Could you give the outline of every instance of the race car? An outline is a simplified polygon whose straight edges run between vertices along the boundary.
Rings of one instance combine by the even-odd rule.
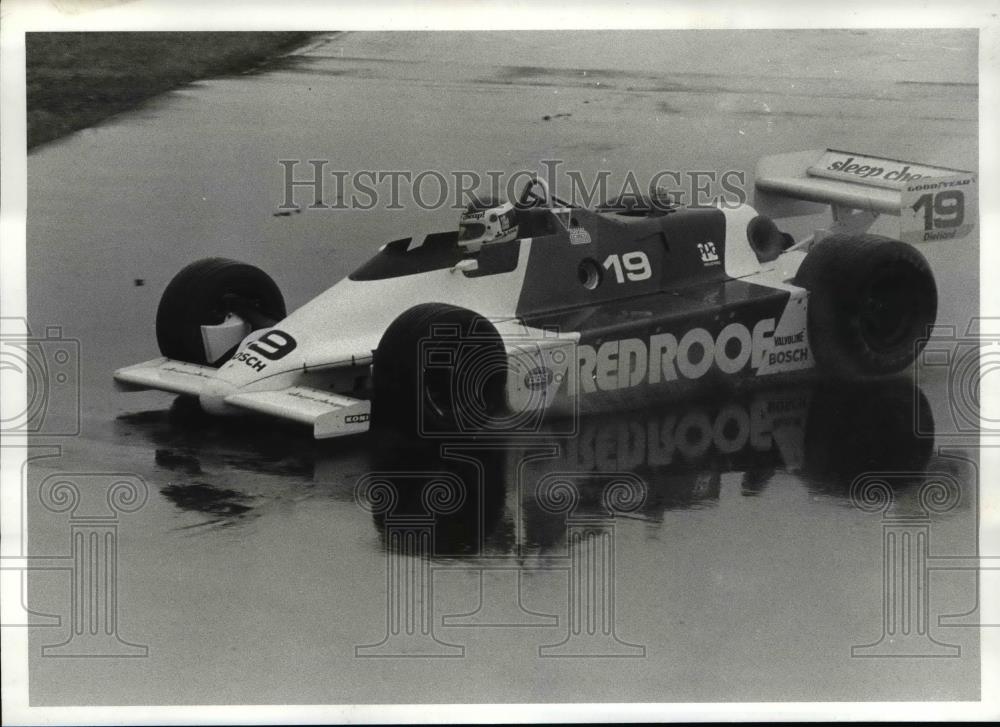
[[[338,283],[288,315],[278,285],[257,267],[220,258],[203,259],[182,269],[165,289],[155,318],[160,357],[115,371],[116,385],[123,390],[156,389],[196,397],[210,414],[263,413],[308,424],[319,439],[390,427],[428,436],[533,430],[547,414],[572,413],[592,403],[639,398],[691,382],[709,385],[818,368],[827,376],[860,379],[896,374],[910,366],[936,317],[937,291],[929,264],[913,243],[968,236],[976,223],[976,176],[969,172],[825,149],[762,158],[757,167],[754,206],[683,207],[650,196],[617,199],[587,210],[556,199],[543,178],[531,179],[516,202],[476,200],[463,212],[457,230],[395,240]],[[833,223],[800,241],[780,229],[774,220],[825,211],[829,206]],[[894,238],[870,234],[887,216],[897,218]]]

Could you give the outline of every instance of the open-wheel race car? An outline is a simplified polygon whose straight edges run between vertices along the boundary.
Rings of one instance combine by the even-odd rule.
[[[575,410],[593,400],[636,396],[688,382],[708,383],[818,368],[828,377],[867,378],[894,374],[909,367],[937,313],[937,290],[928,262],[912,243],[967,236],[977,221],[974,174],[828,149],[762,158],[757,168],[755,206],[681,207],[641,198],[621,199],[586,210],[552,197],[543,179],[531,180],[515,204],[496,200],[470,204],[455,231],[392,241],[350,275],[288,315],[278,285],[257,267],[220,258],[201,259],[180,271],[165,289],[156,316],[156,335],[162,357],[116,370],[115,384],[124,390],[157,389],[195,397],[210,414],[258,412],[310,424],[317,439],[366,431],[370,425],[399,427],[425,434],[517,429],[549,412]],[[832,223],[799,242],[778,228],[773,219],[823,211],[832,209]],[[898,217],[896,239],[870,234],[873,224]]]

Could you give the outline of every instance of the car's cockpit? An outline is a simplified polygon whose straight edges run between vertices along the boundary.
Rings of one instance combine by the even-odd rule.
[[[516,205],[504,204],[491,210],[485,206],[481,210],[472,205],[463,213],[458,230],[430,234],[422,238],[405,238],[386,243],[378,253],[349,276],[353,280],[375,280],[416,274],[455,266],[464,259],[512,259],[516,264],[516,255],[511,255],[521,240],[560,234],[570,222],[568,218],[562,223],[558,220],[544,180],[535,178],[527,184]],[[487,263],[479,274],[490,274],[485,271],[496,266]],[[493,241],[482,241],[492,236],[487,234],[488,227],[493,233]],[[499,267],[509,267],[506,263]]]
[[[529,181],[515,204],[491,201],[477,205],[471,204],[462,214],[458,230],[430,234],[422,238],[404,238],[385,244],[376,255],[349,276],[353,280],[375,280],[416,274],[456,266],[465,259],[479,263],[464,263],[467,275],[484,275],[508,271],[516,265],[520,241],[567,235],[571,243],[590,242],[590,235],[581,227],[580,218],[589,214],[551,195],[544,179],[536,177]],[[600,205],[597,210],[599,225],[601,218],[607,218],[612,224],[637,223],[640,218],[659,216],[666,213],[642,200],[617,199]]]

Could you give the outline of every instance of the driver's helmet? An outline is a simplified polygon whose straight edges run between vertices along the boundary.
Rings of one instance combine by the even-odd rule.
[[[462,214],[459,223],[458,243],[465,248],[467,252],[477,252],[483,244],[508,241],[517,238],[518,228],[515,209],[512,203],[500,201],[492,197],[482,200],[474,198]]]

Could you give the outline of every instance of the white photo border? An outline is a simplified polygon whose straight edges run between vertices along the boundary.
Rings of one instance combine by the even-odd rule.
[[[602,2],[449,2],[442,0],[425,4],[355,0],[333,4],[318,0],[179,2],[170,0],[5,0],[0,7],[0,72],[3,81],[0,108],[0,311],[5,318],[26,316],[25,240],[26,190],[25,32],[33,31],[411,29],[654,29],[979,28],[979,123],[982,281],[990,281],[990,272],[1000,272],[1000,253],[990,242],[1000,238],[1000,117],[1000,8],[987,0],[958,0],[932,5],[893,0],[842,0],[836,3],[811,4],[785,0],[707,0]],[[1000,718],[1000,693],[983,687],[980,703],[911,702],[421,705],[31,707],[28,701],[28,630],[2,629],[3,723],[8,724],[155,724],[387,722],[414,723],[491,722],[822,720],[966,720]],[[981,488],[980,553],[1000,556],[1000,495],[995,488]],[[9,513],[26,449],[13,437],[3,437],[1,509]],[[1000,684],[1000,629],[981,630],[981,685]],[[995,377],[982,378],[981,418],[1000,421],[1000,387]],[[982,483],[992,483],[1000,472],[1000,450],[984,441],[981,450]],[[981,316],[1000,316],[1000,286],[983,284],[980,293]],[[986,623],[1000,623],[1000,593],[983,592],[981,607]],[[19,411],[26,397],[24,388],[3,391],[3,407]],[[17,540],[22,534],[6,526],[3,540]]]

